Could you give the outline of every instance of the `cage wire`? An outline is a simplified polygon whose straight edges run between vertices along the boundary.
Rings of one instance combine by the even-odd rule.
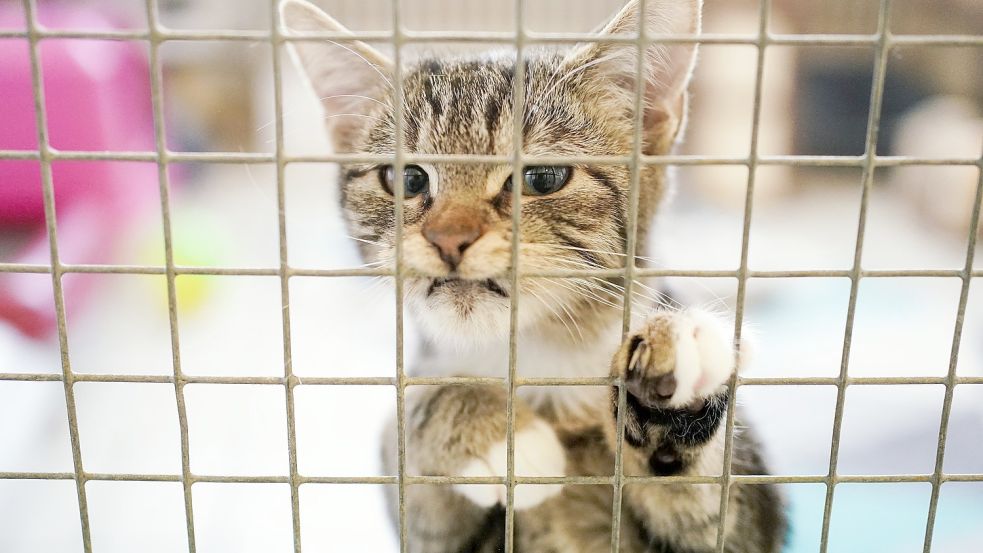
[[[188,551],[196,552],[192,484],[201,482],[289,484],[294,551],[301,553],[300,485],[311,483],[398,485],[400,550],[407,551],[405,491],[409,484],[494,484],[507,486],[505,551],[514,551],[514,489],[518,484],[596,484],[613,486],[611,550],[618,552],[623,486],[636,483],[717,484],[721,490],[716,550],[725,551],[729,493],[732,485],[813,483],[826,485],[820,551],[827,552],[834,493],[839,483],[926,482],[932,484],[923,551],[931,550],[941,485],[946,482],[983,482],[983,474],[947,474],[942,470],[954,389],[959,384],[983,384],[983,376],[957,376],[956,368],[971,280],[983,273],[973,265],[983,188],[983,159],[877,156],[887,57],[893,48],[904,46],[983,46],[983,35],[895,35],[888,28],[892,0],[880,0],[876,33],[868,35],[778,34],[769,31],[770,0],[760,0],[757,34],[648,35],[643,28],[636,37],[530,32],[523,24],[524,0],[516,0],[513,32],[409,31],[402,25],[400,1],[391,1],[391,32],[321,33],[289,33],[280,25],[277,0],[270,0],[270,30],[173,30],[161,24],[157,0],[145,0],[147,30],[48,29],[38,23],[37,0],[23,0],[27,30],[0,31],[0,39],[26,39],[29,45],[38,151],[0,150],[0,160],[34,160],[40,163],[51,264],[0,263],[0,272],[51,274],[62,374],[0,373],[0,381],[63,382],[74,471],[70,472],[0,472],[0,479],[75,481],[84,552],[92,552],[86,484],[91,481],[179,482],[183,485]],[[518,294],[512,294],[507,377],[413,377],[404,372],[403,280],[407,273],[402,261],[403,189],[395,186],[396,268],[306,269],[288,264],[284,183],[289,163],[393,163],[397,175],[407,163],[512,164],[514,179],[520,179],[525,164],[566,164],[627,165],[631,176],[625,268],[621,269],[521,271],[518,254],[521,186],[513,189],[511,285],[526,277],[625,277],[623,332],[627,332],[632,310],[631,297],[634,277],[724,277],[737,279],[735,341],[740,341],[748,280],[757,278],[848,277],[851,284],[838,377],[731,377],[725,429],[724,469],[719,476],[634,476],[622,474],[625,390],[617,378],[527,378],[516,376],[516,326],[519,307]],[[679,155],[654,156],[642,154],[640,115],[642,78],[636,80],[634,145],[629,156],[530,156],[523,153],[521,117],[515,117],[512,155],[433,155],[402,152],[403,104],[395,101],[395,156],[358,154],[290,155],[284,149],[283,115],[282,46],[291,41],[324,40],[388,42],[393,46],[396,96],[402,94],[401,48],[410,43],[497,43],[514,46],[517,55],[513,93],[519,115],[525,99],[523,52],[529,45],[610,42],[632,44],[638,53],[651,43],[689,43],[755,46],[757,53],[750,149],[748,156]],[[166,147],[160,45],[170,41],[221,41],[270,42],[274,83],[275,145],[274,153],[173,152]],[[53,38],[139,41],[149,45],[151,91],[155,130],[155,152],[68,151],[52,148],[48,135],[39,42]],[[863,156],[758,155],[765,55],[769,47],[779,45],[869,46],[876,51]],[[180,162],[275,164],[279,239],[279,268],[198,267],[175,264],[167,164]],[[734,270],[673,270],[636,267],[634,251],[637,238],[639,168],[648,165],[730,165],[748,167],[739,267]],[[750,270],[748,258],[756,168],[766,166],[857,167],[862,170],[862,190],[852,268],[843,270]],[[60,261],[51,166],[57,160],[151,161],[157,164],[165,266],[69,264]],[[980,171],[963,269],[865,270],[861,264],[870,193],[876,168],[914,165],[974,166]],[[304,377],[302,382],[292,372],[289,278],[298,277],[384,276],[394,278],[396,293],[396,365],[393,377]],[[282,308],[283,377],[196,376],[182,372],[175,281],[178,275],[279,276]],[[62,276],[73,273],[165,275],[166,279],[172,375],[83,374],[74,372],[68,342]],[[864,278],[937,277],[960,278],[961,285],[946,376],[935,377],[851,377],[848,369],[859,285]],[[507,474],[503,477],[422,476],[405,474],[404,392],[408,386],[494,384],[507,386]],[[521,477],[514,473],[514,398],[518,386],[617,386],[619,407],[615,468],[613,476]],[[396,388],[398,475],[346,477],[299,474],[293,397],[296,386],[378,385]],[[83,468],[74,389],[76,382],[172,383],[176,395],[182,469],[180,474],[94,473]],[[185,388],[186,384],[272,384],[285,388],[289,474],[269,476],[204,475],[191,472]],[[829,468],[826,475],[731,475],[736,389],[741,386],[824,385],[837,387]],[[846,390],[849,386],[933,384],[945,386],[934,471],[929,474],[839,475],[837,465]],[[643,70],[642,56],[638,56],[638,76]]]

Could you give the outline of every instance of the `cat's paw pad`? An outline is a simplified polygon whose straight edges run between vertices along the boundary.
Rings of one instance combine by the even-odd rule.
[[[564,449],[552,428],[543,420],[536,420],[514,434],[514,472],[516,476],[564,477],[566,460]],[[501,477],[506,474],[507,462],[507,445],[505,440],[492,445],[484,456],[471,459],[460,472],[461,477]],[[515,487],[513,506],[518,510],[531,508],[562,492],[562,486],[554,484],[520,484]],[[488,507],[506,502],[506,489],[504,485],[457,484],[454,489],[479,506]]]
[[[640,330],[629,336],[621,356],[627,392],[648,407],[690,408],[698,411],[704,405],[704,399],[718,391],[729,379],[735,368],[736,358],[730,330],[718,317],[697,309],[675,312],[660,312],[649,318]]]

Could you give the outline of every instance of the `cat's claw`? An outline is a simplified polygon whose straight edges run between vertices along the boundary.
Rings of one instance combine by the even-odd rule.
[[[627,392],[648,407],[688,408],[698,410],[703,406],[705,398],[717,392],[729,379],[736,366],[736,357],[729,329],[723,321],[708,312],[692,309],[676,312],[659,312],[650,317],[641,329],[629,336],[620,354],[625,378]]]
[[[552,428],[546,422],[537,419],[514,434],[514,472],[515,476],[548,477],[564,477],[566,460],[563,447]],[[502,477],[506,475],[507,461],[507,445],[504,440],[492,445],[484,456],[474,458],[461,470],[460,477]],[[514,509],[520,510],[534,507],[561,492],[563,486],[555,484],[521,484],[516,486],[513,498]],[[483,508],[506,503],[506,487],[499,484],[455,484],[455,490]]]

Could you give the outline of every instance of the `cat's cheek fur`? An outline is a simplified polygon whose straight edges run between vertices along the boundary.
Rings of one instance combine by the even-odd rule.
[[[518,476],[541,477],[565,477],[566,457],[564,449],[552,428],[546,422],[537,419],[514,435],[514,474]],[[502,477],[506,475],[507,465],[507,445],[504,440],[492,445],[484,456],[473,459],[464,466],[459,475],[466,477]],[[513,501],[514,507],[519,510],[532,508],[562,492],[562,486],[549,484],[522,484],[515,487]],[[456,491],[481,507],[489,507],[506,502],[506,488],[500,485],[455,484]]]

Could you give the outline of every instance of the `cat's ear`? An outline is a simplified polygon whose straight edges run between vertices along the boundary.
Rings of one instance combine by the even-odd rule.
[[[326,39],[290,41],[290,46],[295,62],[310,84],[325,110],[327,124],[337,152],[350,151],[353,133],[364,126],[368,113],[383,100],[392,86],[393,62],[371,46],[359,41],[335,41]],[[287,31],[297,33],[324,32],[351,34],[349,30],[314,5],[303,0],[284,0],[280,5],[281,21]]]
[[[644,120],[647,153],[660,153],[670,147],[683,125],[686,109],[686,89],[696,61],[697,43],[659,43],[657,39],[644,50],[642,74],[645,81],[643,86]],[[632,0],[597,34],[601,37],[607,36],[630,37],[637,35],[641,22],[649,36],[664,34],[681,35],[694,35],[700,33],[702,0],[648,0],[645,4],[645,13],[641,14],[637,0]],[[578,47],[564,59],[564,70],[583,72],[600,87],[614,87],[616,99],[621,102],[634,101],[638,54],[633,42],[593,43]]]

